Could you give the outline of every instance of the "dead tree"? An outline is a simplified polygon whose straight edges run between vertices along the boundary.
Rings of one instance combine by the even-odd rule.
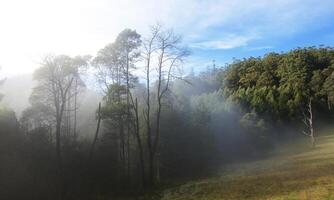
[[[144,116],[146,120],[146,141],[148,149],[148,171],[149,175],[148,182],[151,185],[155,184],[154,183],[154,164],[152,139],[151,124],[150,117],[151,119],[151,94],[150,87],[151,65],[153,55],[155,51],[154,44],[157,36],[160,30],[160,27],[153,27],[151,31],[151,35],[150,38],[143,42],[143,50],[142,55],[146,65],[145,69],[146,79],[146,109],[144,112]]]
[[[313,117],[312,104],[312,100],[310,97],[308,104],[307,103],[307,108],[306,112],[303,112],[304,118],[303,117],[303,122],[307,130],[308,131],[303,131],[303,134],[309,137],[311,142],[312,147],[314,148],[315,146],[315,138],[313,124]]]
[[[177,35],[171,30],[167,30],[159,33],[157,38],[158,54],[158,63],[157,67],[158,77],[157,98],[156,100],[157,104],[156,121],[156,132],[155,139],[153,144],[153,148],[154,156],[156,156],[156,179],[159,183],[160,179],[160,158],[159,160],[160,152],[159,148],[160,138],[160,126],[162,106],[162,102],[164,97],[170,86],[170,82],[172,78],[177,78],[182,79],[179,76],[178,67],[182,64],[183,60],[189,53],[187,49],[181,46],[181,37]]]
[[[154,184],[155,181],[159,181],[160,177],[160,173],[159,171],[160,165],[158,155],[159,157],[160,131],[160,127],[162,108],[163,99],[169,89],[171,79],[175,78],[179,78],[177,70],[179,70],[180,65],[182,62],[184,57],[188,55],[188,50],[181,46],[181,37],[176,35],[172,30],[165,30],[159,25],[157,25],[152,27],[150,38],[144,42],[144,51],[143,53],[146,64],[146,96],[146,110],[145,118],[147,126],[147,138],[149,173],[149,178],[150,184]],[[151,126],[151,103],[156,104],[156,111],[154,112],[155,120],[155,129],[152,133]],[[150,79],[151,77],[151,69],[156,71],[154,80],[156,80],[157,86],[155,91],[151,91]],[[155,93],[156,99],[151,99],[151,92]]]

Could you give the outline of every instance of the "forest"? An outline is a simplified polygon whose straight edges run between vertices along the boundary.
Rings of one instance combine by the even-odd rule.
[[[185,182],[211,176],[221,168],[237,161],[247,161],[266,157],[286,143],[303,139],[308,152],[318,148],[318,138],[323,127],[329,127],[333,122],[334,90],[334,48],[325,46],[297,47],[289,51],[269,53],[261,56],[236,59],[221,67],[214,63],[202,72],[185,72],[183,68],[191,52],[178,33],[173,30],[157,24],[151,27],[149,33],[142,35],[131,29],[124,29],[111,44],[107,44],[94,55],[86,55],[74,56],[49,54],[42,59],[38,68],[33,74],[34,85],[29,96],[29,105],[20,113],[16,113],[8,106],[0,105],[0,199],[41,199],[45,200],[104,199],[162,199],[160,193],[163,189],[177,186]],[[85,93],[95,87],[94,92],[98,96],[98,101],[84,104]],[[90,113],[84,110],[87,105],[93,107],[94,112]],[[91,119],[92,123],[82,121],[84,115]],[[5,84],[7,80],[3,79],[0,84]]]

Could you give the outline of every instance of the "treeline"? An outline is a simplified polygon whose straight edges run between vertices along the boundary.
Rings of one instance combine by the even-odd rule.
[[[242,60],[237,60],[221,72],[221,89],[225,97],[230,99],[241,107],[243,111],[247,113],[244,118],[253,118],[256,116],[257,120],[266,120],[269,124],[274,125],[278,128],[282,128],[287,125],[300,129],[300,133],[310,137],[312,146],[315,146],[315,140],[314,125],[317,122],[330,122],[332,106],[334,102],[334,49],[330,47],[311,47],[307,48],[299,48],[286,53],[271,53],[261,58],[250,58]]]
[[[237,60],[225,67],[211,66],[208,70],[197,75],[191,73],[185,76],[181,74],[184,59],[189,55],[189,51],[183,44],[180,36],[173,31],[158,25],[151,28],[151,33],[144,38],[134,30],[126,29],[121,32],[113,43],[107,45],[94,56],[80,56],[52,55],[45,57],[40,67],[33,73],[36,84],[29,99],[31,106],[26,109],[18,120],[13,112],[5,108],[0,109],[0,160],[2,164],[0,171],[0,195],[5,199],[101,199],[115,197],[127,197],[142,196],[159,185],[209,175],[217,168],[236,159],[247,158],[260,155],[272,148],[274,143],[285,137],[293,137],[300,135],[303,120],[307,129],[304,134],[314,139],[313,124],[317,124],[318,119],[331,119],[330,111],[334,97],[334,49],[325,47],[297,49],[287,53],[273,53],[260,58]],[[86,84],[84,78],[88,72],[93,74],[103,96],[101,104],[96,106],[96,129],[91,138],[82,138],[77,128],[78,114]],[[281,128],[285,126],[291,127],[296,132],[284,134]]]

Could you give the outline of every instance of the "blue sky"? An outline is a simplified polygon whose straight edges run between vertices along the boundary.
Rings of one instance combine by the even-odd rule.
[[[192,59],[198,62],[210,64],[213,58],[219,66],[232,61],[233,58],[243,58],[253,56],[262,56],[270,52],[278,52],[287,51],[299,47],[324,45],[329,46],[334,46],[334,1],[320,1],[306,0],[302,1],[298,0],[286,1],[261,1],[255,0],[248,3],[245,1],[239,1],[235,5],[230,7],[231,11],[229,15],[225,16],[230,20],[223,20],[212,23],[204,30],[204,34],[199,38],[190,42],[193,52]],[[193,67],[198,70],[202,68],[193,62]],[[216,14],[217,18],[224,15]]]
[[[334,47],[334,0],[202,0],[64,0],[0,0],[0,7],[0,65],[2,69],[1,73],[9,76],[24,73],[30,73],[37,68],[42,57],[48,53],[73,55],[86,54],[95,55],[97,51],[107,44],[113,41],[119,32],[126,28],[136,29],[144,38],[149,29],[149,25],[159,22],[183,35],[184,42],[191,49],[192,53],[185,64],[186,71],[192,68],[197,72],[203,70],[215,60],[217,65],[223,65],[229,62],[234,58],[242,58],[252,56],[260,56],[273,51],[277,52],[286,51],[298,47],[325,45]]]

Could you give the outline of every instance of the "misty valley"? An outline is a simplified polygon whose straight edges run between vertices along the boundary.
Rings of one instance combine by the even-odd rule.
[[[0,23],[4,33],[0,40],[0,200],[253,200],[334,200],[334,64],[333,21],[333,1],[270,1],[256,0],[252,3],[240,0],[234,1],[160,1],[159,5],[152,1],[133,2],[128,0],[48,2],[0,3]]]

